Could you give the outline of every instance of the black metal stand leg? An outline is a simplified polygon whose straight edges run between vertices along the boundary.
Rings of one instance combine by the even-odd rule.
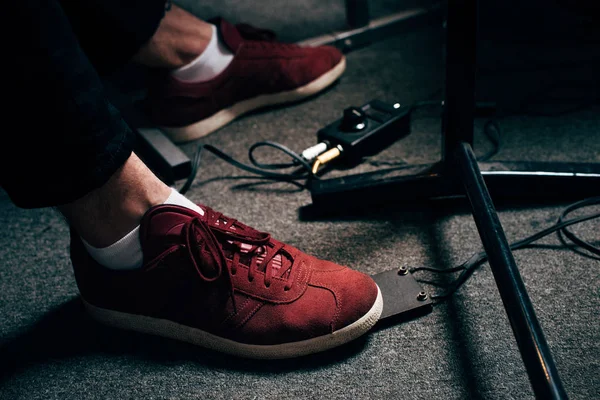
[[[471,147],[469,143],[460,143],[457,147],[454,160],[458,169],[472,208],[473,215],[499,291],[534,391],[537,398],[542,399],[566,399],[566,393],[563,387],[542,330],[538,322],[532,305],[521,277],[485,183],[480,171]]]
[[[349,28],[358,28],[366,26],[370,23],[370,19],[369,0],[345,0],[346,8],[346,17]]]
[[[473,215],[506,311],[534,391],[537,398],[544,399],[564,399],[566,395],[559,378],[554,362],[517,267],[477,161],[472,150],[475,97],[476,59],[478,12],[477,0],[449,0],[447,13],[446,90],[444,110],[444,158],[451,176],[454,175],[459,178],[470,201]]]
[[[470,201],[472,212],[498,288],[536,397],[542,399],[565,399],[566,395],[546,341],[532,306],[490,196],[484,176],[499,187],[498,193],[509,187],[508,176],[514,181],[523,184],[544,180],[556,187],[562,185],[567,186],[562,178],[567,178],[581,194],[584,186],[590,189],[585,183],[600,183],[600,170],[597,165],[586,165],[583,172],[564,171],[536,172],[533,165],[515,172],[508,169],[482,174],[472,149],[473,139],[475,73],[476,67],[477,0],[448,0],[447,12],[446,49],[446,87],[442,133],[443,143],[443,156],[438,164],[418,170],[412,175],[394,175],[394,171],[390,170],[353,177],[344,177],[342,181],[322,181],[311,189],[314,204],[317,199],[326,201],[341,195],[348,199],[360,194],[364,197],[380,197],[384,193],[396,193],[396,197],[382,197],[389,201],[396,201],[399,194],[410,198],[466,195]],[[597,184],[591,191],[600,190]]]
[[[443,15],[442,1],[434,6],[409,9],[378,18],[372,19],[370,15],[368,0],[346,0],[346,17],[348,29],[337,31],[300,41],[298,44],[302,46],[312,46],[331,45],[337,47],[346,53],[366,46],[377,41],[389,38],[401,32],[407,31],[416,27],[431,23],[441,23]]]
[[[475,92],[476,70],[477,22],[477,0],[449,0],[448,4],[446,24],[445,95],[442,124],[442,162],[452,157],[452,153],[459,143],[463,142],[473,145],[474,135]]]

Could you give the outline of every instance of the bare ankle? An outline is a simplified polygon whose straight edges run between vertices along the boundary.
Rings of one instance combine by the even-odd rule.
[[[150,207],[163,203],[171,193],[172,189],[155,176],[133,152],[130,157],[123,166],[109,180],[106,184],[83,197],[71,203],[58,208],[73,228],[91,245],[97,247],[105,247],[115,242],[137,226],[145,213]]]
[[[166,13],[153,37],[142,47],[134,57],[133,61],[145,66],[174,69],[183,66],[190,62],[203,52],[212,37],[212,26],[189,12],[177,6],[173,5]]]

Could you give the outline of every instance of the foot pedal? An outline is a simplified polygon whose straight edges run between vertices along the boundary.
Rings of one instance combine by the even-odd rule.
[[[372,276],[382,292],[383,302],[383,310],[377,325],[387,325],[396,323],[421,316],[431,312],[433,304],[429,295],[416,280],[406,267],[402,267],[398,269],[381,272]]]

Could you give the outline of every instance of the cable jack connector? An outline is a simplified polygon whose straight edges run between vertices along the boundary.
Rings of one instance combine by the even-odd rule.
[[[326,151],[317,157],[312,167],[312,174],[316,174],[321,166],[339,157],[343,152],[342,146],[338,145]]]
[[[323,153],[328,150],[330,145],[327,141],[324,141],[319,143],[304,150],[301,154],[301,155],[305,160],[310,162]]]

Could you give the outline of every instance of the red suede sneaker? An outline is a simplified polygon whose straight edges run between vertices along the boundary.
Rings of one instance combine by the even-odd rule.
[[[234,25],[220,18],[211,21],[217,26],[220,38],[234,53],[234,59],[221,74],[209,81],[198,83],[191,83],[179,81],[166,72],[149,88],[145,106],[151,120],[169,135],[173,142],[180,143],[200,138],[220,128],[243,114],[266,106],[296,101],[318,93],[336,81],[345,70],[345,58],[339,50],[332,46],[306,47],[277,41],[273,32],[268,30],[255,28],[247,24]]]
[[[158,205],[149,210],[141,222],[140,236],[145,263],[140,270],[124,271],[110,270],[98,264],[88,255],[76,233],[71,236],[71,257],[80,294],[89,313],[99,321],[117,327],[172,338],[241,357],[274,359],[295,357],[323,351],[356,339],[371,329],[380,317],[383,303],[379,288],[369,276],[346,267],[312,257],[293,247],[272,239],[268,233],[260,232],[203,205],[204,215],[175,205]]]

